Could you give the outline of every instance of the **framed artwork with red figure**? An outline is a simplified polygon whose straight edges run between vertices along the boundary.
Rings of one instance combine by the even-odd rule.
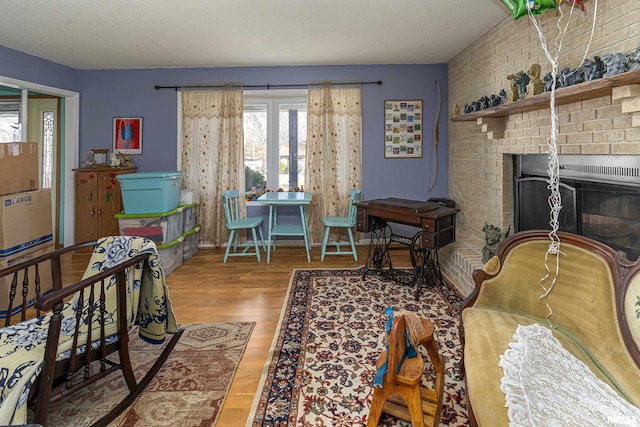
[[[113,152],[127,154],[142,154],[142,118],[135,118],[117,117],[113,119]]]

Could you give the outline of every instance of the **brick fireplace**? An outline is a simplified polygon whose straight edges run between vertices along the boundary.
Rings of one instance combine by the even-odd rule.
[[[450,121],[448,131],[449,196],[458,202],[461,210],[457,217],[456,242],[440,250],[440,260],[444,274],[466,295],[473,289],[471,271],[482,266],[483,228],[485,222],[506,229],[514,230],[514,179],[513,156],[524,154],[545,154],[548,148],[547,141],[550,134],[550,108],[542,105],[530,111],[513,113],[500,118],[489,118],[466,122]],[[515,21],[510,16],[454,58],[448,65],[448,93],[449,119],[453,118],[454,105],[463,106],[484,96],[498,93],[500,89],[507,87],[507,75],[528,70],[532,63],[541,64],[543,75],[550,70],[533,25],[526,17]],[[640,155],[640,79],[634,84],[592,95],[584,99],[579,96],[557,107],[559,128],[558,143],[559,153],[565,155]],[[640,45],[640,3],[621,0],[600,0],[596,30],[587,58],[610,52],[628,52]],[[593,2],[588,0],[585,5],[587,15],[576,13],[569,24],[559,61],[561,66],[577,67],[584,54],[591,29]],[[543,28],[548,39],[552,39],[557,16],[555,12],[543,14]]]

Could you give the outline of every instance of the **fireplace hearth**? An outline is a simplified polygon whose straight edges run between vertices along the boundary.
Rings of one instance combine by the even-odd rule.
[[[559,155],[561,206],[559,218],[560,231],[566,231],[590,237],[625,253],[629,260],[636,260],[640,255],[640,156],[632,155]],[[516,231],[536,229],[549,229],[550,211],[548,200],[550,194],[546,155],[516,155],[514,159],[514,226]]]

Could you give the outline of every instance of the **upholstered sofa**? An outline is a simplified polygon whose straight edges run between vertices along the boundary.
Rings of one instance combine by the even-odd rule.
[[[556,255],[549,256],[550,275],[545,282],[540,280],[548,274],[544,261],[551,240],[545,231],[528,231],[514,234],[502,241],[497,254],[481,269],[474,272],[475,289],[465,302],[461,312],[461,335],[464,351],[462,367],[465,375],[468,410],[472,425],[487,426],[508,426],[509,422],[505,394],[500,387],[504,375],[501,358],[510,347],[519,325],[539,324],[549,329],[566,350],[582,362],[601,380],[612,387],[623,400],[640,407],[640,293],[640,262],[631,263],[620,253],[597,241],[568,233],[558,233],[560,240],[559,272],[554,284]],[[550,290],[545,298],[545,289]]]

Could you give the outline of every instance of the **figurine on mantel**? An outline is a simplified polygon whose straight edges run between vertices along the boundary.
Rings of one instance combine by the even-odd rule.
[[[552,90],[553,82],[553,77],[551,72],[549,72],[543,77],[544,87],[545,92],[548,92]],[[558,86],[557,81],[557,77],[556,80],[556,89]]]
[[[515,79],[516,78],[515,74],[511,74],[507,76],[507,80],[509,80],[509,88],[507,94],[506,102],[508,103],[517,101],[519,99],[518,96],[518,88],[516,84]]]
[[[603,77],[607,77],[617,75],[623,73],[627,71],[627,57],[622,53],[616,53],[614,54],[608,53],[601,56],[606,68],[606,71],[603,75]]]
[[[544,82],[540,78],[541,71],[541,67],[539,64],[533,63],[527,73],[530,79],[530,82],[527,87],[527,92],[526,96],[528,97],[537,95],[543,92],[545,87]]]
[[[517,87],[518,91],[518,99],[524,99],[527,95],[527,86],[531,80],[528,75],[522,71],[519,71],[515,76],[515,83]]]
[[[502,104],[502,98],[498,95],[492,94],[489,99],[490,99],[490,107],[496,107]]]
[[[498,94],[500,101],[499,105],[502,105],[506,103],[507,101],[507,93],[505,89],[503,87]]]
[[[602,78],[604,70],[604,65],[601,58],[599,56],[595,56],[593,61],[589,59],[585,59],[582,65],[584,72],[585,81],[591,81],[597,79]]]
[[[479,109],[482,110],[486,109],[490,107],[490,101],[489,97],[485,96],[483,96],[478,100],[479,104]]]
[[[558,87],[568,87],[583,82],[584,80],[583,72],[581,68],[577,68],[572,70],[568,67],[563,67],[560,73],[559,79],[559,83]]]

